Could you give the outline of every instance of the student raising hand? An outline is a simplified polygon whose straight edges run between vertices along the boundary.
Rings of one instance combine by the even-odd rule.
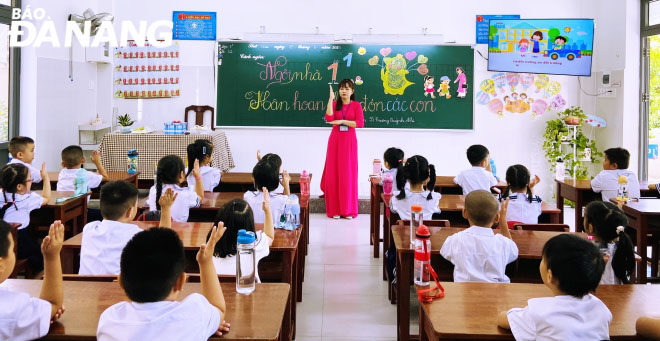
[[[198,195],[200,199],[200,202],[204,197],[204,189],[202,181],[201,173],[200,169],[199,160],[195,159],[192,173],[195,179],[195,191]]]
[[[499,213],[499,229],[501,234],[505,237],[512,239],[511,236],[508,226],[506,216],[508,208],[508,206],[510,198],[508,196],[505,201],[501,203],[501,205]]]
[[[260,149],[258,149],[256,153],[257,159],[259,161],[261,161],[262,157],[260,151]]]
[[[213,263],[213,255],[216,244],[220,239],[226,230],[222,221],[218,225],[213,227],[207,243],[201,245],[196,257],[200,270],[201,294],[208,300],[210,304],[216,307],[220,313],[220,323],[215,334],[220,335],[224,332],[228,331],[229,325],[223,319],[225,314],[226,308],[223,292]]]
[[[174,192],[171,188],[167,188],[165,192],[161,196],[158,202],[161,208],[161,216],[160,220],[159,227],[167,228],[171,228],[171,208],[177,197],[178,193]]]
[[[226,230],[223,222],[219,222],[218,225],[212,228],[212,232],[207,242],[207,243],[201,245],[196,257],[196,259],[200,266],[210,263],[213,267],[212,260],[213,254],[216,244],[220,239]]]
[[[272,245],[272,241],[274,240],[274,223],[271,210],[270,197],[269,193],[266,187],[263,187],[262,190],[264,198],[262,205],[262,208],[264,212],[264,233],[270,238],[269,241],[270,242],[269,246]]]
[[[284,170],[282,173],[282,179],[280,182],[283,187],[284,191],[283,192],[284,195],[290,195],[290,185],[291,178],[288,172],[289,171]]]
[[[51,319],[59,318],[64,311],[63,306],[63,286],[62,269],[60,255],[64,238],[64,227],[58,219],[50,226],[48,235],[44,239],[41,246],[41,250],[44,257],[44,276],[41,289],[40,298],[51,303]]]

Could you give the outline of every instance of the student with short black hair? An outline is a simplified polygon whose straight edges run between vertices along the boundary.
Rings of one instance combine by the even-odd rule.
[[[630,154],[625,148],[611,148],[604,151],[603,170],[595,177],[591,181],[591,186],[593,191],[601,194],[603,201],[608,201],[612,198],[616,198],[619,186],[619,178],[625,176],[628,182],[627,189],[630,198],[638,198],[641,196],[640,191],[640,186],[637,177],[635,173],[627,169],[629,165]]]
[[[167,155],[160,159],[157,165],[156,184],[150,188],[148,199],[146,201],[150,211],[160,211],[161,207],[159,203],[162,193],[170,187],[177,195],[177,198],[172,205],[171,212],[172,219],[177,222],[188,222],[189,208],[199,207],[204,196],[204,187],[202,178],[200,173],[199,160],[194,160],[192,173],[196,180],[194,190],[189,188],[179,186],[186,180],[185,166],[181,158],[176,155]]]
[[[465,198],[465,207],[463,211],[463,217],[467,219],[471,227],[447,237],[440,250],[440,254],[446,259],[454,264],[453,278],[455,282],[481,282],[510,283],[509,278],[505,275],[506,266],[518,258],[518,248],[511,238],[510,232],[506,223],[507,209],[510,199],[504,200],[498,213],[498,203],[491,193],[484,190],[477,190],[468,194]],[[491,228],[494,222],[499,222],[500,234],[495,234]]]
[[[35,183],[40,183],[42,180],[40,170],[32,165],[34,158],[35,143],[32,138],[25,136],[15,136],[9,141],[8,149],[13,159],[8,163],[11,164],[17,163],[22,164],[30,169],[31,181]]]
[[[200,174],[202,178],[204,191],[212,192],[216,186],[218,186],[221,180],[221,173],[220,169],[210,166],[212,160],[213,150],[213,145],[210,140],[202,139],[198,139],[193,143],[188,145],[187,150],[188,170],[186,176],[189,188],[195,188],[195,178],[192,174],[193,168],[189,166],[194,165],[195,160],[198,160],[200,167]]]
[[[154,340],[158,339],[179,340],[204,340],[215,334],[220,335],[229,330],[229,324],[223,321],[226,309],[223,293],[213,265],[212,256],[216,244],[226,229],[221,224],[214,228],[207,243],[202,245],[196,257],[200,269],[201,295],[194,292],[179,302],[178,297],[182,290],[186,280],[184,271],[185,259],[184,247],[176,232],[166,228],[153,228],[137,233],[126,245],[121,254],[121,270],[119,282],[130,301],[117,303],[106,309],[100,316],[96,335],[99,340]]]
[[[57,191],[74,191],[77,173],[83,166],[85,162],[82,148],[76,145],[72,145],[63,149],[61,153],[62,160],[61,164],[63,168],[58,175]],[[87,185],[89,189],[97,188],[104,180],[108,181],[108,175],[101,162],[100,154],[98,151],[94,151],[91,158],[98,170],[98,173],[86,171]]]
[[[570,234],[561,234],[550,239],[544,246],[542,260],[539,268],[543,282],[553,292],[554,297],[533,298],[528,301],[528,306],[524,308],[514,308],[506,312],[501,312],[498,318],[498,325],[503,328],[510,329],[516,340],[609,340],[609,325],[612,319],[612,314],[602,301],[592,294],[598,287],[605,265],[598,249],[594,244],[579,236]]]
[[[64,311],[63,306],[62,271],[60,253],[64,237],[64,227],[60,221],[55,221],[50,227],[48,234],[44,239],[41,245],[45,265],[43,279],[39,298],[31,297],[25,293],[10,291],[0,287],[0,340],[30,340],[42,337],[48,333],[51,321],[59,318]],[[12,273],[14,269],[16,258],[14,251],[14,241],[11,234],[12,227],[5,220],[0,220],[0,283],[4,282]]]
[[[255,188],[266,188],[269,193],[272,217],[276,225],[279,222],[285,206],[289,193],[289,187],[290,177],[287,171],[283,171],[283,178],[284,194],[272,193],[277,189],[279,184],[279,176],[277,164],[262,158],[255,166],[252,173]],[[248,202],[254,214],[254,223],[264,223],[265,219],[264,212],[262,208],[264,197],[262,191],[259,190],[245,191],[243,199]]]
[[[124,181],[113,181],[105,184],[101,187],[100,198],[100,208],[103,220],[90,222],[83,228],[81,246],[79,275],[117,275],[120,271],[120,256],[123,249],[130,239],[142,230],[138,225],[131,224],[137,212],[138,190],[131,184]],[[163,212],[168,212],[176,197],[171,189],[167,189],[160,201]],[[167,226],[169,226],[169,213],[161,215],[163,219],[167,219]]]
[[[265,161],[270,162],[275,165],[278,171],[279,181],[280,183],[276,189],[272,191],[268,191],[271,193],[282,194],[290,195],[290,187],[287,185],[285,189],[284,182],[285,184],[282,168],[282,161],[281,157],[277,154],[273,153],[268,153],[262,156],[261,155],[261,151],[257,149],[257,161]],[[258,192],[258,188],[254,188],[257,190]]]
[[[440,193],[434,191],[436,177],[435,166],[429,163],[425,157],[419,155],[415,155],[407,159],[405,163],[397,173],[396,181],[397,187],[401,189],[396,196],[391,197],[390,209],[394,213],[398,213],[399,217],[404,220],[411,220],[411,205],[422,205],[423,213],[423,219],[430,220],[434,213],[440,213],[440,209],[438,205],[441,197]],[[405,188],[406,183],[410,184],[410,189]]]
[[[490,165],[489,151],[484,145],[473,145],[468,148],[466,153],[468,160],[473,168],[462,171],[459,175],[455,177],[453,181],[462,188],[464,196],[465,195],[475,190],[483,190],[490,191],[491,186],[496,186],[498,182],[496,178],[493,176]]]
[[[606,266],[600,284],[629,284],[635,265],[635,259],[634,248],[632,242],[624,230],[627,225],[627,217],[621,209],[611,202],[593,201],[586,206],[584,217],[584,224],[585,232],[594,237],[594,241],[599,246],[601,250],[607,250],[607,255],[605,258]]]
[[[500,202],[509,197],[510,200],[507,212],[507,222],[510,228],[519,223],[528,224],[538,224],[538,218],[542,212],[542,201],[540,197],[533,194],[532,190],[536,184],[541,181],[537,175],[532,179],[529,171],[524,165],[516,164],[508,168],[506,174],[507,187],[500,197]]]

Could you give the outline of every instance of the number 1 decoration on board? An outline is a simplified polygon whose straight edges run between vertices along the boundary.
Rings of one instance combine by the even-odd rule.
[[[334,85],[338,84],[336,80],[337,73],[338,67],[338,62],[336,61],[329,65],[327,69],[330,70],[332,70],[332,75],[331,82],[327,83],[333,85],[334,83]]]

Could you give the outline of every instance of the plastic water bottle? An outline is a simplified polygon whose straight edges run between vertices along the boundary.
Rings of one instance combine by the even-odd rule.
[[[618,178],[618,187],[616,200],[619,202],[625,202],[629,201],[628,182],[628,177],[624,175],[620,175]]]
[[[555,176],[557,181],[564,181],[565,177],[565,165],[562,159],[560,158],[559,158],[556,163],[555,169],[556,167],[556,172]]]
[[[373,162],[373,172],[372,174],[380,176],[382,168],[381,165],[381,161],[378,159],[374,159]]]
[[[309,196],[310,194],[310,177],[306,170],[303,170],[300,177],[300,184],[301,196]]]
[[[128,156],[128,160],[127,173],[130,174],[135,174],[137,173],[138,163],[138,154],[137,149],[129,149],[127,154]]]
[[[414,260],[414,283],[417,285],[424,286],[429,285],[430,277],[430,273],[428,269],[430,265],[430,253],[431,249],[430,232],[428,228],[424,225],[420,225],[416,232]]]
[[[496,167],[494,159],[493,160],[491,157],[490,162],[491,171],[494,177],[499,180],[499,178],[497,176]]]
[[[292,219],[291,223],[293,228],[296,228],[300,226],[300,205],[298,197],[294,194],[292,194],[291,196],[290,194],[291,204],[290,210],[291,212],[291,219]]]
[[[254,233],[242,229],[238,231],[236,265],[236,290],[239,294],[250,295],[255,289],[255,281],[256,259],[254,249],[255,237]]]
[[[415,241],[414,237],[417,230],[423,223],[423,209],[421,205],[411,205],[411,211],[410,234],[410,246],[415,245]]]
[[[74,193],[75,196],[82,195],[88,192],[89,191],[88,187],[86,174],[86,170],[82,168],[81,168],[76,171],[76,174],[74,188],[75,192]]]
[[[386,173],[384,178],[383,181],[383,193],[387,195],[391,195],[393,190],[393,179],[391,174],[390,173]]]

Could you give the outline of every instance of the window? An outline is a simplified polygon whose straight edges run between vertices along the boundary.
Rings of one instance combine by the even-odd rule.
[[[20,48],[9,48],[9,39],[8,34],[11,21],[11,13],[12,7],[21,8],[21,0],[0,0],[0,165],[6,163],[8,158],[8,140],[12,137],[18,134],[18,124],[20,77]]]
[[[653,1],[648,3],[648,24],[649,26],[656,25],[660,24],[660,1]]]

